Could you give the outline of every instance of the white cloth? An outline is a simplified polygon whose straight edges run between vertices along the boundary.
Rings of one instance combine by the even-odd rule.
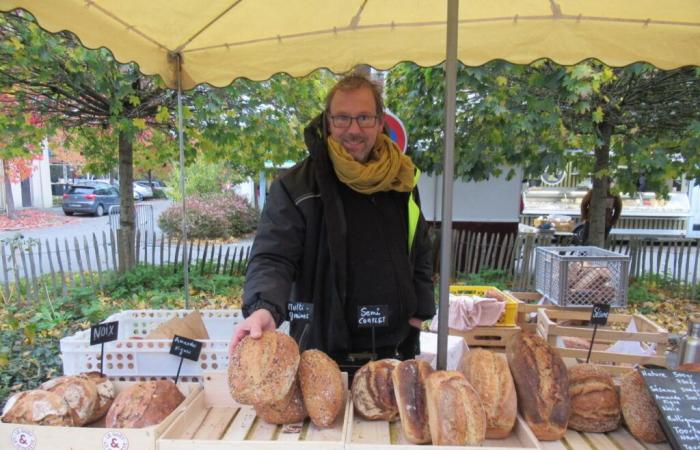
[[[420,345],[421,353],[415,358],[428,361],[435,370],[437,359],[437,352],[438,334],[429,332],[421,332],[420,337]],[[448,336],[447,351],[447,370],[457,370],[463,353],[468,351],[468,346],[462,337],[456,336]]]
[[[449,328],[455,329],[461,331],[467,331],[472,329],[477,326],[491,326],[497,323],[505,309],[505,303],[492,298],[484,298],[476,296],[464,295],[456,295],[450,294],[449,299],[449,315],[448,324]],[[437,332],[438,326],[438,314],[436,314],[430,325],[430,331]]]

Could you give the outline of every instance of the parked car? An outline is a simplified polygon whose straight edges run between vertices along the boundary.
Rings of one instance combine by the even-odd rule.
[[[142,200],[147,198],[151,198],[154,196],[153,191],[149,186],[144,186],[138,182],[134,182],[133,185],[134,199],[138,200]]]
[[[165,188],[165,184],[158,180],[154,179],[149,182],[148,180],[138,180],[135,182],[139,184],[146,187],[150,187],[155,190],[161,190]]]
[[[107,183],[86,181],[79,184],[73,184],[69,186],[66,192],[63,196],[62,208],[65,214],[70,216],[76,213],[83,213],[92,214],[99,217],[106,213],[111,205],[119,205],[119,190]]]

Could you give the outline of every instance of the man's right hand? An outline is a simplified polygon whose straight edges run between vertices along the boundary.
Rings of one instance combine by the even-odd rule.
[[[265,309],[258,309],[236,327],[233,334],[229,347],[229,359],[234,349],[245,336],[249,335],[254,339],[259,339],[262,335],[263,331],[274,331],[276,328],[276,323],[271,313]]]

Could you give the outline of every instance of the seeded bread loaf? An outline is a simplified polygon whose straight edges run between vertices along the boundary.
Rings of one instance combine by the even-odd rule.
[[[633,436],[647,443],[660,443],[666,440],[663,432],[659,423],[659,413],[657,407],[644,383],[641,375],[638,371],[632,370],[620,377],[620,400],[622,413],[625,423]]]
[[[324,353],[318,350],[306,350],[301,354],[298,372],[301,390],[305,406],[312,421],[317,427],[324,428],[331,427],[345,408],[345,386],[341,372],[336,362]]]
[[[171,380],[158,380],[138,383],[130,386],[118,394],[108,412],[106,418],[106,427],[113,428],[141,428],[158,424],[177,408],[184,399],[183,395]]]
[[[41,425],[64,426],[75,426],[79,419],[77,415],[64,399],[61,395],[51,392],[43,390],[30,390],[18,393],[10,397],[6,403],[3,411],[2,422],[8,423]]]
[[[308,415],[302,396],[298,380],[295,380],[288,394],[280,401],[267,404],[262,404],[254,405],[255,413],[266,422],[272,424],[289,424],[303,421]]]
[[[434,371],[427,361],[411,359],[404,361],[397,365],[392,374],[393,385],[402,427],[404,435],[408,441],[417,444],[430,443],[431,439],[425,390],[425,378]]]
[[[392,376],[393,371],[400,362],[390,358],[376,361],[370,361],[359,369],[355,374],[352,385],[352,397],[355,410],[360,416],[368,420],[395,420],[399,415],[395,397]]]
[[[568,372],[570,385],[569,390],[571,401],[571,412],[568,427],[575,430],[585,432],[609,432],[618,428],[621,416],[619,397],[610,374],[598,366],[591,364],[579,364],[569,368]]]

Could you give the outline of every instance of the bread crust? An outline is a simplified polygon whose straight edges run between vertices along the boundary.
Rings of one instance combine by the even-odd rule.
[[[106,416],[106,427],[113,428],[141,428],[158,424],[177,408],[180,403],[184,400],[184,396],[173,382],[169,380],[157,380],[138,383],[131,386],[120,392],[115,399]]]
[[[112,404],[116,395],[116,392],[114,386],[107,376],[94,371],[81,374],[81,375],[86,377],[94,383],[96,387],[98,398],[97,404],[93,414],[88,421],[89,424],[105,416]]]
[[[567,370],[560,356],[549,345],[544,339],[531,333],[519,332],[512,336],[506,343],[506,356],[516,387],[518,407],[521,414],[539,440],[560,440],[566,432],[570,411],[569,382]]]
[[[79,376],[63,376],[46,381],[40,387],[40,389],[54,393],[62,397],[75,412],[77,417],[76,426],[82,426],[90,422],[98,407],[99,401],[96,384],[92,380],[87,377],[78,375]]]
[[[665,442],[666,439],[659,423],[659,413],[657,407],[644,383],[642,376],[638,371],[632,370],[620,377],[620,400],[622,413],[625,422],[632,435],[645,442],[652,443],[658,443]]]
[[[392,372],[401,361],[393,359],[383,359],[376,361],[370,361],[359,369],[355,374],[352,385],[352,397],[355,410],[360,416],[368,420],[395,420],[399,416],[392,379]]]
[[[31,390],[18,393],[9,398],[3,410],[2,422],[7,423],[40,425],[63,426],[77,426],[76,424],[79,420],[78,416],[61,395],[56,393],[43,390]]]
[[[407,440],[416,444],[430,443],[431,439],[425,390],[425,378],[434,371],[427,361],[411,359],[404,361],[397,365],[392,374],[392,379],[403,432]]]
[[[502,439],[507,437],[513,429],[517,415],[517,396],[513,379],[508,366],[505,356],[483,349],[476,348],[464,354],[460,362],[460,370],[478,393],[483,405],[486,414],[487,422],[486,439]]]
[[[253,405],[257,415],[262,418],[265,422],[272,424],[287,424],[300,422],[304,420],[308,415],[302,396],[298,380],[295,380],[288,394],[280,401],[268,404],[263,404]]]
[[[486,416],[478,394],[461,372],[453,371],[435,371],[427,377],[425,383],[430,432],[433,445],[469,445],[478,446],[482,444],[486,436]]]
[[[289,392],[295,380],[300,359],[298,346],[292,337],[276,331],[265,331],[258,340],[247,336],[236,346],[229,362],[228,373],[229,386],[233,399],[241,404],[253,405],[258,404],[267,404],[281,401]]]
[[[312,421],[317,427],[324,428],[331,427],[340,413],[345,409],[345,388],[341,372],[337,363],[323,352],[318,350],[307,350],[301,353],[298,373],[301,391],[306,408]]]
[[[591,364],[579,364],[569,368],[568,372],[569,378],[569,392],[571,400],[571,412],[568,427],[575,430],[585,432],[606,432],[613,431],[619,427],[621,415],[619,396],[613,382],[612,376],[601,367]]]

